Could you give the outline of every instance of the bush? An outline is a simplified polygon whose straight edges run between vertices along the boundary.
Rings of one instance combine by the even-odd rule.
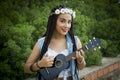
[[[120,54],[119,46],[118,42],[114,41],[107,41],[108,43],[107,42],[107,47],[106,48],[102,48],[102,52],[104,53],[103,56],[108,57],[115,57],[119,54]]]
[[[97,65],[101,65],[102,63],[102,55],[100,50],[95,50],[97,51],[91,50],[87,51],[85,53],[85,59],[87,64],[85,65],[88,66]]]

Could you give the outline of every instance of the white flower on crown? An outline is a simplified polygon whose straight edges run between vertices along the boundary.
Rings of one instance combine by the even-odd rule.
[[[75,18],[76,17],[75,12],[74,10],[73,14],[73,18]]]
[[[73,11],[71,10],[68,11],[70,12],[68,13],[73,14]]]
[[[67,9],[65,9],[66,13],[69,13],[69,9],[65,8]]]
[[[60,10],[58,9],[56,9],[55,12],[55,14],[60,14]]]
[[[63,14],[66,12],[65,9],[61,9],[60,12]]]
[[[57,14],[63,14],[67,13],[72,15],[74,19],[75,17],[75,11],[71,10],[73,9],[65,8],[60,8],[62,9],[57,9],[55,10],[55,14],[59,15]]]

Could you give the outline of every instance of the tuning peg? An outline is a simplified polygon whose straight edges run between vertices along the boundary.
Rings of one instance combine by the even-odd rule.
[[[96,48],[94,48],[94,51],[96,51]]]
[[[90,40],[89,40],[90,42],[92,41]]]
[[[89,40],[90,43],[93,43],[91,42],[93,41]]]
[[[98,48],[101,49],[100,45]]]
[[[97,38],[93,37],[94,40]]]

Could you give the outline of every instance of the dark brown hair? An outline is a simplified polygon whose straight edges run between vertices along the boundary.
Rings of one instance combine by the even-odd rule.
[[[47,29],[44,35],[43,35],[45,38],[43,46],[41,52],[41,57],[45,54],[48,48],[48,46],[51,40],[53,33],[54,30],[56,26],[57,19],[59,15],[58,13],[58,15],[54,14],[51,14],[48,19],[47,28]],[[68,32],[72,40],[73,46],[73,51],[77,50],[76,49],[76,46],[74,37],[73,26],[73,16],[72,18],[71,27],[69,31]],[[61,5],[54,7],[51,11],[51,13],[54,13],[56,9],[65,8],[67,8],[63,5]]]

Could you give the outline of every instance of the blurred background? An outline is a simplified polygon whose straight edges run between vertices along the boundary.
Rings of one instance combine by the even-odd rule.
[[[87,66],[97,65],[101,65],[102,64],[101,59],[102,61],[102,57],[116,57],[119,53],[120,55],[120,0],[0,0],[0,80],[24,80],[29,77],[33,77],[37,74],[25,74],[23,69],[25,62],[30,54],[33,47],[33,46],[39,38],[41,38],[44,33],[46,29],[47,21],[48,17],[50,14],[50,10],[55,6],[63,4],[71,8],[76,11],[76,17],[74,20],[74,27],[75,35],[79,36],[83,45],[85,45],[88,43],[89,39],[91,39],[94,37],[100,38],[101,42],[101,49],[96,49],[96,51],[91,50],[86,52],[85,58],[87,63]]]

